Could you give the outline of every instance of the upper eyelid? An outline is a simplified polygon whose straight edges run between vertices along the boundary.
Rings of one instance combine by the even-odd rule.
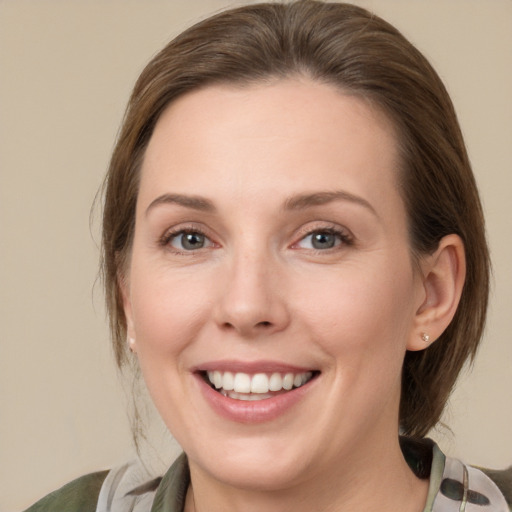
[[[328,226],[330,227],[321,227],[311,228],[304,231],[304,236],[307,236],[316,233],[323,232],[327,232],[336,234],[347,235],[348,237],[349,233],[348,230],[340,227],[332,227]]]
[[[212,231],[201,223],[193,221],[185,221],[183,222],[179,222],[172,226],[165,228],[163,234],[169,234],[173,233],[177,234],[183,232],[197,232],[208,236],[208,232]]]
[[[297,230],[295,236],[298,241],[307,236],[317,232],[327,231],[328,232],[336,233],[351,239],[355,239],[355,238],[351,230],[341,225],[331,222],[321,222],[321,221],[317,224],[312,226],[308,223]]]

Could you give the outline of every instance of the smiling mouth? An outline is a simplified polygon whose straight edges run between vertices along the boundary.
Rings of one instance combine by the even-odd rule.
[[[303,386],[319,374],[317,371],[312,371],[296,373],[289,372],[285,373],[274,372],[270,374],[264,373],[259,373],[251,374],[240,372],[228,372],[216,371],[203,372],[203,378],[211,388],[215,390],[224,396],[237,400],[252,401],[263,400],[271,398],[278,395],[286,393]]]

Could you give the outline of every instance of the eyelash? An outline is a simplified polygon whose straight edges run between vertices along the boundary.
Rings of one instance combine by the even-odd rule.
[[[335,226],[321,226],[313,229],[310,228],[301,233],[299,240],[292,245],[292,248],[296,248],[302,241],[316,234],[327,234],[336,236],[339,240],[339,243],[330,248],[324,249],[314,249],[316,248],[307,249],[315,253],[325,253],[335,251],[340,248],[354,245],[354,237],[345,229]]]
[[[187,234],[196,234],[204,237],[213,245],[215,245],[208,236],[205,231],[197,227],[192,227],[186,228],[181,227],[176,229],[165,232],[163,236],[159,239],[158,244],[163,247],[168,248],[172,252],[179,255],[192,254],[199,250],[204,249],[204,248],[193,250],[181,250],[176,248],[171,245],[171,243],[174,239]]]
[[[313,248],[308,250],[318,253],[324,253],[334,251],[340,246],[350,246],[354,245],[354,237],[345,230],[338,227],[328,226],[311,229],[308,229],[301,233],[298,241],[292,244],[291,249],[297,248],[298,244],[307,238],[316,234],[327,234],[336,236],[340,242],[333,247],[325,249],[317,249]],[[192,254],[199,250],[209,248],[202,247],[195,250],[180,250],[173,247],[171,243],[176,237],[188,234],[196,234],[204,237],[213,245],[215,245],[208,236],[205,231],[197,227],[185,227],[168,231],[159,239],[158,244],[163,247],[167,248],[176,254]]]

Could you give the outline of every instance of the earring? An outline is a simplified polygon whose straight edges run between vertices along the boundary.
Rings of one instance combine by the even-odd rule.
[[[430,341],[430,337],[429,334],[425,333],[422,333],[421,336],[422,340],[426,343],[428,343]]]
[[[134,350],[135,344],[135,339],[131,337],[128,337],[127,343],[128,347],[131,352],[135,352],[135,348]]]

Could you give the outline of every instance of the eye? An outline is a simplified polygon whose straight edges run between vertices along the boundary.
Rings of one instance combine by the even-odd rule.
[[[168,244],[179,251],[193,251],[213,246],[213,244],[210,239],[202,233],[198,231],[185,231],[183,230],[179,232],[167,235],[166,240],[166,244]]]
[[[332,229],[319,229],[311,232],[302,238],[295,246],[306,249],[321,250],[325,250],[332,249],[342,244],[350,244],[350,239],[346,234],[340,231]]]

